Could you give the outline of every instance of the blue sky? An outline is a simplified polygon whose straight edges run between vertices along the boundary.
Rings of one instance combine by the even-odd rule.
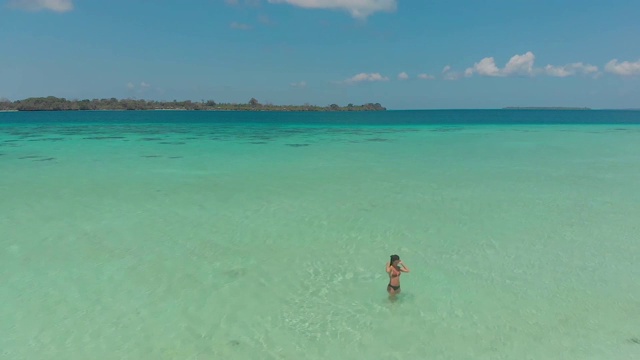
[[[54,95],[74,99],[111,97],[168,100],[213,100],[221,102],[246,102],[253,96],[263,103],[286,104],[336,104],[378,102],[391,109],[474,108],[497,108],[505,106],[586,106],[596,108],[640,108],[640,1],[634,0],[500,0],[126,0],[0,0],[0,96],[14,100],[32,96]]]

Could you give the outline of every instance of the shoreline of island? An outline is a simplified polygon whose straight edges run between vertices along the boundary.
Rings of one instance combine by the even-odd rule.
[[[0,112],[31,111],[270,111],[291,112],[295,111],[320,112],[333,112],[384,111],[388,110],[379,103],[367,103],[359,105],[350,104],[343,106],[332,104],[325,106],[320,106],[307,104],[303,105],[284,105],[262,104],[256,99],[252,98],[246,103],[219,103],[212,100],[195,102],[190,100],[180,101],[161,101],[137,99],[119,99],[115,98],[99,99],[70,100],[51,96],[46,97],[33,97],[21,100],[12,101],[5,99],[0,101]]]

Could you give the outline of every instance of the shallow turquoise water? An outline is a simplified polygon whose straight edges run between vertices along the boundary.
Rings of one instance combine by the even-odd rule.
[[[225,121],[207,121],[208,113],[98,113],[0,114],[0,332],[0,354],[7,359],[391,359],[629,359],[640,356],[640,265],[640,189],[640,126],[636,115],[626,113],[620,123],[554,124],[509,123],[508,117],[490,125],[493,113],[455,114],[440,122],[427,117],[440,115],[396,112],[368,115],[276,114],[225,114]],[[387,299],[384,263],[397,252],[413,271],[402,276],[403,293],[395,303]],[[526,117],[574,119],[594,115],[590,112],[534,112]]]

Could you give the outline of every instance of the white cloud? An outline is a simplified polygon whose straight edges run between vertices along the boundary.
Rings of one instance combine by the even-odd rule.
[[[417,77],[420,79],[425,80],[431,80],[435,78],[434,76],[424,73],[423,74],[419,74]]]
[[[295,6],[312,9],[339,9],[348,11],[354,18],[365,18],[376,12],[383,11],[391,12],[396,10],[397,6],[397,0],[267,0],[271,3],[286,3]]]
[[[446,80],[457,80],[462,76],[460,73],[451,71],[452,69],[453,68],[449,65],[446,65],[443,69],[442,71],[443,77]]]
[[[455,72],[448,72],[443,75],[443,76],[445,80],[449,80],[451,81],[460,79],[463,75],[461,73]]]
[[[37,11],[48,10],[61,13],[70,11],[74,9],[73,0],[9,0],[9,6],[14,8],[26,10],[31,11]]]
[[[493,57],[486,57],[472,67],[467,68],[464,73],[467,78],[476,74],[482,76],[497,77],[520,76],[533,76],[542,74],[554,77],[566,77],[578,75],[593,75],[597,77],[599,74],[599,70],[597,66],[578,62],[560,66],[548,65],[543,68],[537,68],[534,66],[535,62],[535,55],[530,51],[521,55],[513,55],[502,69],[497,66]]]
[[[535,55],[530,51],[522,55],[514,55],[505,66],[505,68],[501,71],[506,75],[533,75],[533,67],[535,60]]]
[[[144,81],[143,81],[137,86],[132,82],[130,82],[126,84],[126,88],[130,91],[134,91],[139,94],[145,93],[146,92],[153,87],[148,83]]]
[[[448,80],[454,80],[458,79],[463,75],[468,78],[474,75],[493,77],[532,76],[544,75],[561,78],[582,75],[598,78],[603,74],[597,66],[582,62],[578,62],[561,65],[553,65],[549,64],[544,67],[535,67],[535,56],[533,52],[529,51],[523,54],[512,56],[504,67],[500,68],[496,63],[494,57],[486,57],[465,70],[463,73],[454,72],[449,65],[445,66],[442,71],[443,77]],[[633,62],[625,61],[620,63],[615,58],[605,65],[605,71],[622,76],[627,76],[640,75],[640,60]]]
[[[535,55],[530,51],[521,55],[514,55],[502,69],[497,66],[494,57],[488,57],[484,58],[479,62],[474,64],[474,66],[466,69],[464,75],[468,77],[477,74],[481,76],[500,77],[515,75],[533,75],[534,71],[533,67],[535,59]]]
[[[484,76],[500,76],[500,70],[497,66],[493,57],[483,58],[480,62],[474,64],[474,66],[465,70],[465,76],[471,76],[475,73]]]
[[[372,82],[383,81],[387,81],[390,79],[387,77],[383,76],[379,73],[360,73],[344,81],[348,84],[353,84],[367,81]]]
[[[632,62],[626,61],[620,62],[616,59],[609,61],[605,66],[605,71],[621,76],[627,76],[640,75],[640,58],[637,62]]]
[[[567,77],[573,75],[573,73],[565,66],[559,66],[547,65],[544,69],[546,74],[550,76],[557,77]]]
[[[398,79],[401,80],[405,80],[409,79],[409,75],[405,72],[400,72],[402,73],[398,74]]]
[[[307,84],[305,81],[302,81],[298,82],[294,82],[289,85],[295,88],[304,88],[308,85]]]
[[[560,66],[547,65],[544,69],[544,73],[550,76],[555,77],[566,77],[573,76],[579,74],[589,75],[590,74],[598,74],[598,67],[588,64],[584,64],[581,62]]]
[[[230,24],[230,28],[238,30],[250,30],[251,28],[251,26],[247,24],[241,23],[233,22]]]

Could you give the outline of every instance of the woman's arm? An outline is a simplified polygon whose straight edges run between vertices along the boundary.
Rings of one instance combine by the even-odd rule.
[[[410,269],[402,262],[404,261],[400,261],[400,263],[399,264],[403,266],[400,269],[400,271],[409,273],[410,271]]]

